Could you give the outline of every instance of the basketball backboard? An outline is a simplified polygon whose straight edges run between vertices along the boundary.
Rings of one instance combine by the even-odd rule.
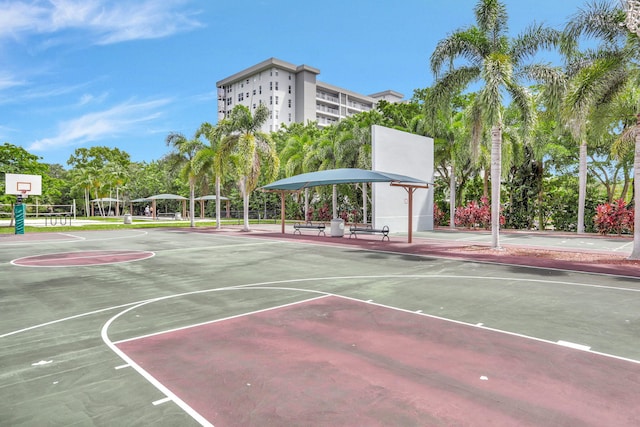
[[[16,195],[21,195],[25,197],[32,196],[39,196],[42,192],[42,188],[41,184],[42,178],[40,175],[14,174],[5,173],[5,194]]]

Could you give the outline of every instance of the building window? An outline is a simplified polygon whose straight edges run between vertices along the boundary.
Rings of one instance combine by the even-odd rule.
[[[262,88],[260,84],[259,89],[259,94],[262,94]]]
[[[275,70],[275,75],[278,76],[278,70]]]
[[[278,90],[278,83],[276,80],[275,85],[275,90]]]
[[[273,82],[270,82],[270,91],[274,90],[273,89]]]
[[[249,84],[249,79],[246,79],[246,84]]]
[[[291,76],[292,77],[290,73],[289,74],[288,79],[291,80]]]
[[[248,99],[250,95],[248,91],[246,94],[247,99]]]
[[[276,96],[275,99],[275,104],[278,105],[279,103],[279,96]]]
[[[253,109],[256,109],[256,105],[255,102],[253,105]]]
[[[255,95],[256,95],[256,91],[254,88],[252,94]]]
[[[290,112],[288,115],[288,121],[291,122],[292,120],[292,116]]]
[[[292,101],[290,98],[288,101],[288,107],[291,108],[292,106]]]
[[[279,119],[279,115],[278,111],[276,111],[275,116],[276,119]]]
[[[289,85],[288,88],[288,93],[291,94],[291,85]]]
[[[273,96],[270,96],[270,105],[274,104],[273,103]]]

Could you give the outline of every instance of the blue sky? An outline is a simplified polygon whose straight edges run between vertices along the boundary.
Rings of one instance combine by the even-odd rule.
[[[318,80],[365,94],[392,89],[411,97],[414,89],[430,86],[434,80],[429,69],[429,58],[438,41],[457,29],[474,23],[473,9],[476,0],[414,0],[374,2],[367,0],[309,2],[289,0],[240,0],[230,1],[188,0],[0,0],[0,143],[8,142],[23,147],[46,162],[64,164],[76,148],[98,145],[116,147],[129,153],[134,161],[156,161],[169,151],[163,140],[169,132],[181,132],[189,138],[203,121],[216,122],[216,81],[272,56],[298,65],[305,64],[320,69]],[[516,34],[535,21],[560,28],[587,0],[503,0],[509,13],[511,33]]]

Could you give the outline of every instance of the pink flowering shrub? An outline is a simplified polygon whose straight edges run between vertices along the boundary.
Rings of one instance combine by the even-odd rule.
[[[624,199],[619,199],[611,203],[609,203],[598,205],[596,209],[596,214],[594,217],[594,225],[599,234],[605,235],[614,233],[620,235],[626,232],[633,233],[634,229],[634,208],[627,208]]]
[[[472,229],[480,228],[489,229],[491,228],[491,208],[487,198],[483,196],[479,203],[475,201],[471,201],[467,205],[456,208],[454,219],[456,226],[460,226]],[[500,214],[500,224],[504,225],[505,221],[505,217]]]
[[[445,219],[446,213],[441,209],[439,207],[435,202],[434,204],[434,210],[433,214],[434,222],[434,226],[437,227],[443,224]]]

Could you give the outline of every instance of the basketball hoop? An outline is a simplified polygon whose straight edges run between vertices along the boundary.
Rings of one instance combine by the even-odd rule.
[[[28,190],[24,189],[19,189],[19,194],[17,194],[17,204],[21,204],[23,200],[23,199],[27,197]]]
[[[624,7],[626,11],[625,25],[629,31],[636,33],[640,38],[640,0],[626,0],[624,3]]]

